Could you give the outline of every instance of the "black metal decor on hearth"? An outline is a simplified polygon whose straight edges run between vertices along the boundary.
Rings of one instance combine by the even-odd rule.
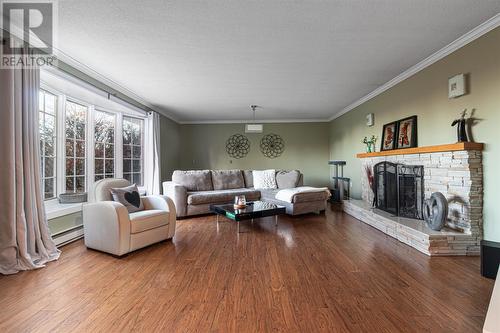
[[[250,142],[246,136],[239,134],[235,134],[230,136],[226,142],[226,151],[229,156],[233,158],[238,159],[245,157],[248,153],[250,149]]]

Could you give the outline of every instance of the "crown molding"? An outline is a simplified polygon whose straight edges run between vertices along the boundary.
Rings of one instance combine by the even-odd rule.
[[[112,80],[106,77],[98,72],[92,68],[88,66],[83,64],[60,50],[57,50],[57,58],[63,61],[68,65],[81,72],[100,82],[105,85],[121,93],[134,100],[140,104],[164,116],[177,123],[180,123],[178,119],[170,113],[150,103],[145,99],[129,89],[124,87]]]
[[[132,91],[107,78],[93,69],[81,63],[69,56],[58,50],[57,56],[69,65],[115,90],[125,95],[141,104],[179,124],[237,124],[254,122],[257,123],[300,123],[323,122],[329,122],[343,115],[384,92],[435,63],[468,44],[500,26],[500,12],[489,19],[431,55],[374,90],[341,110],[330,117],[326,119],[297,119],[247,120],[214,120],[184,121],[180,119],[163,109],[151,104],[146,100]]]
[[[248,124],[250,123],[255,124],[260,123],[264,124],[275,123],[315,123],[328,122],[331,120],[325,119],[285,119],[277,120],[279,119],[259,120],[260,119],[252,120],[248,119],[246,120],[215,120],[193,121],[180,121],[179,124],[184,125],[210,124]]]
[[[487,33],[500,26],[500,12],[494,16],[447,45],[433,54],[423,60],[374,90],[341,110],[327,120],[331,121],[347,113],[357,107],[370,100],[426,68],[475,40],[481,37]]]

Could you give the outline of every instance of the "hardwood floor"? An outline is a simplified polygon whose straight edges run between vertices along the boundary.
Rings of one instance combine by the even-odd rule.
[[[304,217],[282,217],[276,230],[273,218],[242,226],[243,233],[237,235],[235,222],[221,221],[218,227],[214,215],[179,221],[174,242],[164,242],[133,253],[121,259],[86,249],[81,240],[66,246],[59,261],[51,263],[45,269],[0,277],[0,332],[145,332],[154,331],[177,332],[348,332],[477,332],[481,330],[494,281],[480,277],[478,257],[428,257],[341,212],[330,211],[325,215],[308,215]]]

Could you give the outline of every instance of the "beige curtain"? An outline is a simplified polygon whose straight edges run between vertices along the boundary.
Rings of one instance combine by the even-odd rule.
[[[161,178],[160,180],[161,171],[160,126],[161,119],[159,113],[153,112],[148,115],[148,125],[149,131],[145,147],[147,171],[145,175],[145,181],[147,193],[149,195],[160,195]]]
[[[0,274],[13,274],[19,271],[39,268],[49,261],[58,259],[60,252],[56,247],[49,233],[42,195],[40,176],[40,159],[39,144],[38,109],[39,69],[0,69]]]

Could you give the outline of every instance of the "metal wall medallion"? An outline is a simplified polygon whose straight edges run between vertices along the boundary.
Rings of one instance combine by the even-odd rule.
[[[250,142],[246,136],[239,134],[235,134],[230,136],[226,142],[226,151],[231,158],[239,159],[245,157],[248,153],[250,149]]]
[[[283,139],[279,135],[275,134],[266,134],[261,140],[260,145],[260,149],[264,156],[271,158],[275,158],[280,156],[283,152],[285,148],[285,144]]]

